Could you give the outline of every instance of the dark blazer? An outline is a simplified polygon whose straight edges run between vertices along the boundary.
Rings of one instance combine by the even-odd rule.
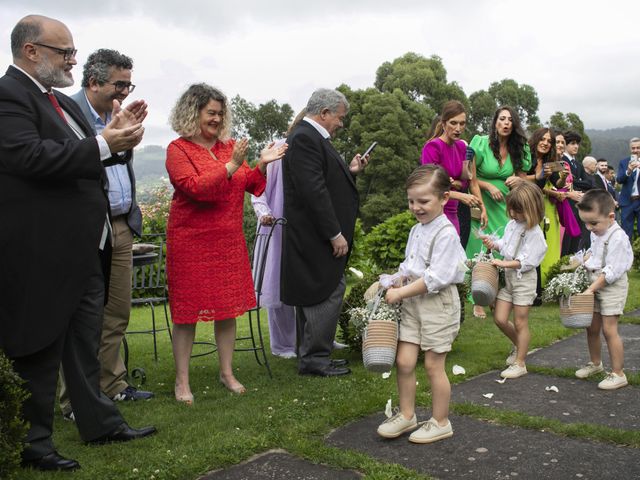
[[[630,161],[630,156],[620,161],[616,178],[616,182],[622,186],[619,195],[618,200],[620,207],[626,207],[632,203],[631,196],[633,188],[633,181],[636,176],[634,172],[629,176],[625,175]]]
[[[11,357],[19,357],[33,353],[53,343],[65,330],[86,287],[89,270],[86,265],[95,261],[104,227],[108,204],[103,188],[104,168],[100,160],[99,148],[89,125],[75,102],[60,92],[54,92],[58,101],[83,130],[87,138],[80,140],[56,111],[48,99],[28,77],[14,67],[10,67],[0,81],[0,347]]]
[[[332,145],[329,139],[324,139],[316,129],[306,121],[301,121],[287,139],[289,147],[283,159],[284,215],[288,221],[284,231],[281,276],[281,299],[285,304],[299,306],[315,305],[327,299],[336,288],[343,275],[348,256],[334,258],[330,239],[341,232],[349,244],[351,250],[359,200],[354,177],[350,172],[345,162]]]
[[[129,227],[136,236],[141,236],[142,232],[142,214],[136,200],[135,181],[135,176],[133,166],[133,151],[129,150],[122,156],[123,161],[126,161],[127,170],[130,178],[132,194],[132,203],[131,208],[127,215],[127,223]],[[97,133],[95,129],[93,115],[85,94],[84,90],[81,90],[70,97],[77,103],[92,129],[94,135]]]

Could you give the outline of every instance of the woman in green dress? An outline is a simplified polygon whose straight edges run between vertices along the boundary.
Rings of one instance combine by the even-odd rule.
[[[506,209],[505,198],[510,189],[520,182],[526,180],[526,172],[531,168],[531,156],[528,144],[517,113],[512,107],[502,106],[497,109],[492,121],[489,135],[477,135],[472,139],[470,146],[475,154],[472,170],[480,188],[483,202],[489,220],[483,231],[489,234],[495,233],[501,236],[504,228],[509,219]],[[471,225],[472,234],[467,244],[466,252],[469,259],[482,249],[482,241],[472,233],[480,227],[480,221],[472,218]],[[483,308],[479,306],[474,306],[474,315],[483,319],[486,315]]]

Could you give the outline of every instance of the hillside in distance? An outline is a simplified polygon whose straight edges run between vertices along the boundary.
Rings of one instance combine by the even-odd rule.
[[[603,130],[587,129],[586,132],[592,143],[592,150],[591,155],[597,158],[604,158],[617,169],[620,160],[629,155],[629,140],[634,137],[640,137],[640,126],[628,126]],[[137,183],[142,184],[156,183],[161,177],[167,177],[165,166],[165,148],[157,145],[148,145],[135,151],[134,162],[134,167]],[[419,162],[419,157],[416,161],[416,166]]]
[[[628,126],[610,129],[600,130],[585,129],[585,131],[591,140],[592,146],[592,150],[591,155],[597,158],[604,158],[608,160],[609,165],[612,165],[617,170],[620,160],[629,156],[629,139],[636,137],[640,137],[640,126]]]

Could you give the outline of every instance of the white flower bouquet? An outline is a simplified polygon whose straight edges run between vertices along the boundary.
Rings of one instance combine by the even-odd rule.
[[[559,301],[560,307],[560,316],[564,326],[570,328],[584,328],[590,326],[593,318],[594,295],[582,293],[590,286],[591,282],[588,273],[584,267],[580,266],[574,271],[560,274],[549,281],[543,293],[542,298],[546,302]]]
[[[366,308],[354,308],[349,310],[350,320],[363,340],[363,362],[366,369],[376,372],[389,372],[394,364],[397,347],[398,327],[400,316],[400,305],[388,305],[384,300],[384,289],[380,289],[373,300],[368,302]]]

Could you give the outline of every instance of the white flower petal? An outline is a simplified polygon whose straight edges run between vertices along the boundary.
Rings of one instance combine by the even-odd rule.
[[[497,379],[494,381],[500,384],[504,384],[506,380],[506,378],[500,378],[502,379]]]
[[[349,269],[354,275],[360,279],[362,279],[364,278],[364,274],[360,271],[356,269],[353,267],[349,267]]]
[[[392,408],[392,401],[390,397],[387,402],[385,408],[385,414],[387,418],[389,418],[393,415]]]
[[[487,394],[483,394],[483,397],[490,399],[495,395],[492,393],[485,393]]]
[[[391,372],[384,372],[386,373],[382,373],[382,377],[383,379],[387,379],[391,376]]]
[[[454,375],[462,375],[466,374],[466,370],[461,366],[456,364],[452,367],[452,371]]]
[[[559,389],[554,385],[550,386],[545,387],[545,390],[548,391],[552,391],[558,393],[559,391]]]

